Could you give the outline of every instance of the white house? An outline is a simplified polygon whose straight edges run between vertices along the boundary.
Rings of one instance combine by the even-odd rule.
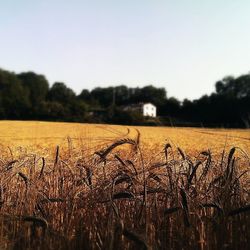
[[[143,115],[144,116],[152,117],[156,117],[157,111],[156,106],[151,103],[146,103],[142,105]]]
[[[124,107],[123,109],[129,111],[135,111],[140,112],[143,116],[148,117],[156,117],[157,113],[157,109],[156,106],[151,103],[141,103],[137,104],[132,104]]]

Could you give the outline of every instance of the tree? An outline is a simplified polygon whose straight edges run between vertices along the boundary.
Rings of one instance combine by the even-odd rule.
[[[167,99],[159,106],[158,107],[158,115],[163,116],[170,116],[177,117],[179,115],[181,107],[179,100],[173,97],[171,97]]]
[[[64,83],[60,82],[55,82],[51,88],[50,89],[48,93],[48,100],[51,101],[55,101],[60,103],[63,104],[67,105],[76,97],[75,94],[72,89],[68,88]]]
[[[87,108],[86,104],[82,101],[76,99],[72,101],[69,106],[70,114],[71,115],[67,118],[69,121],[82,122],[84,121],[86,114]]]
[[[89,102],[91,99],[91,95],[89,91],[90,90],[85,89],[84,88],[78,96],[79,99],[85,102]]]
[[[42,111],[42,118],[46,120],[57,121],[66,121],[69,115],[69,108],[64,106],[62,103],[55,101],[48,101],[44,103],[43,102],[41,113]]]
[[[141,89],[139,88],[132,89],[131,94],[130,100],[132,103],[147,102],[151,102],[157,106],[159,106],[163,105],[166,100],[167,94],[166,95],[166,90],[163,88],[157,88],[151,85],[150,85],[142,88]]]
[[[131,112],[121,110],[123,109],[115,108],[114,111],[113,115],[110,117],[109,118],[109,123],[110,121],[115,124],[133,125],[140,125],[144,124],[145,120],[143,116],[140,112],[133,111]]]
[[[114,88],[112,87],[103,88],[97,87],[98,88],[94,88],[91,92],[91,95],[92,99],[96,100],[99,104],[99,105],[103,107],[107,107],[113,104],[114,92]]]
[[[11,119],[21,119],[26,118],[27,111],[30,106],[30,104],[28,98],[28,93],[23,87],[20,81],[16,76],[15,74],[4,70],[0,69],[0,106],[1,104],[0,114],[2,118]]]
[[[229,76],[224,78],[216,83],[216,93],[220,95],[226,96],[229,98],[236,98],[238,99],[246,97],[250,97],[250,74],[246,74],[236,78]]]
[[[48,82],[44,76],[42,75],[37,74],[33,72],[26,72],[22,73],[17,75],[17,76],[20,81],[21,81],[22,85],[25,89],[28,94],[29,100],[32,105],[31,106],[31,107],[36,108],[44,101],[45,101],[49,88],[49,86]]]

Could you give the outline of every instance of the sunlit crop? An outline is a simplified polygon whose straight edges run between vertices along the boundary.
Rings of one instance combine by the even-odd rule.
[[[1,135],[0,172],[0,248],[31,249],[224,249],[247,249],[250,235],[249,228],[250,224],[249,177],[249,169],[250,165],[249,152],[250,141],[249,130],[236,130],[185,128],[141,127],[133,127],[60,123],[28,122],[11,122],[5,121],[0,123]]]

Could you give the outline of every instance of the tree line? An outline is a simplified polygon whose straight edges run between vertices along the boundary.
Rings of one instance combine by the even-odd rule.
[[[203,96],[196,100],[190,100],[186,99],[182,102],[173,97],[168,97],[166,89],[150,86],[131,88],[123,85],[119,86],[102,88],[98,87],[92,90],[84,89],[78,95],[70,88],[61,82],[55,82],[51,87],[45,76],[31,72],[25,72],[17,74],[6,70],[0,69],[0,119],[61,121],[78,122],[112,123],[121,124],[148,125],[152,124],[156,125],[195,126],[218,127],[250,127],[250,74],[246,74],[236,78],[229,76],[215,83],[215,90],[212,94]],[[141,102],[151,102],[157,106],[157,119],[144,118],[139,112],[124,111],[123,107],[130,104],[140,103]]]

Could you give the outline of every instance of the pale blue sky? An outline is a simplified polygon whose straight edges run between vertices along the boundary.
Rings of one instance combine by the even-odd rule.
[[[250,0],[164,0],[92,0],[88,1],[80,0],[0,0],[0,67],[9,70],[18,72],[31,70],[45,75],[51,84],[56,81],[63,81],[78,93],[84,88],[92,89],[93,87],[123,84],[134,87],[152,84],[159,87],[166,87],[169,96],[175,96],[182,100],[185,97],[193,99],[212,92],[216,81],[229,74],[236,76],[250,72]]]

